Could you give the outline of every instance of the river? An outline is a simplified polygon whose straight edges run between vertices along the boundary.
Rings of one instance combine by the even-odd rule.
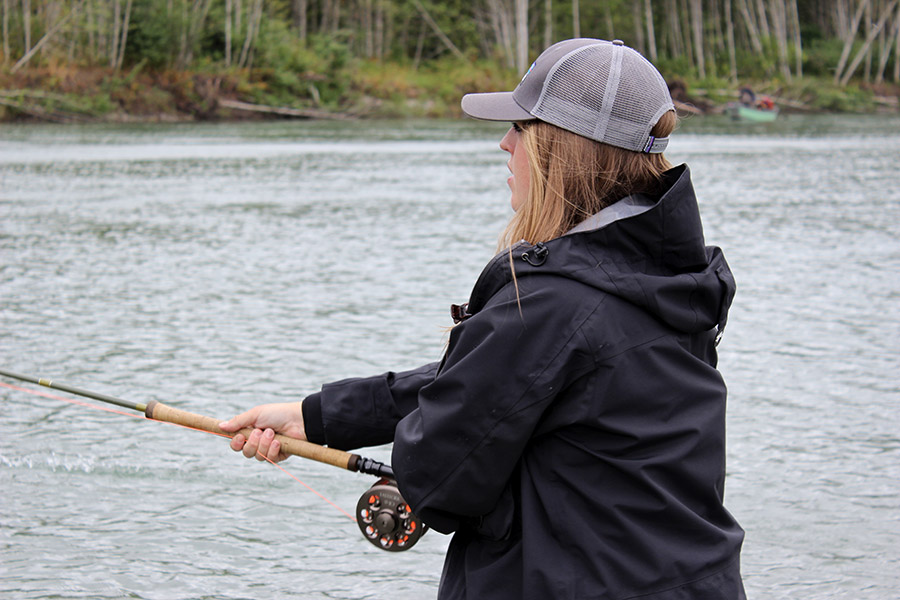
[[[446,342],[450,304],[464,301],[509,215],[506,156],[497,146],[503,126],[463,121],[295,122],[170,125],[0,126],[0,368],[46,377],[138,402],[158,400],[195,412],[226,418],[260,402],[296,400],[334,379],[407,368],[438,359]],[[747,531],[741,565],[750,599],[900,598],[900,187],[900,119],[896,116],[786,116],[777,123],[747,126],[715,118],[685,119],[666,153],[673,162],[691,165],[709,243],[724,247],[739,288],[720,350],[720,368],[729,386],[727,506]],[[415,600],[434,597],[448,538],[432,531],[406,553],[384,553],[365,542],[347,514],[374,479],[297,458],[284,463],[289,474],[233,453],[220,438],[0,387],[0,596],[7,598],[134,598],[151,600],[273,598]],[[365,455],[389,461],[389,447],[364,451]]]

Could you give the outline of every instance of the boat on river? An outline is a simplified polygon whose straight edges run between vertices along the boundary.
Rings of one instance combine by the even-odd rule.
[[[750,122],[770,122],[775,121],[778,115],[779,111],[777,107],[767,108],[758,108],[754,106],[747,106],[739,103],[735,103],[728,106],[728,113],[734,120]]]
[[[732,102],[727,107],[727,113],[731,116],[733,120],[749,122],[772,122],[777,118],[779,110],[775,105],[773,100],[768,96],[764,96],[757,98],[756,94],[749,88],[741,88],[739,102]]]

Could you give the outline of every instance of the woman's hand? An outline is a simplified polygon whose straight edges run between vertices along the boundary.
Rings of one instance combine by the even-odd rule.
[[[259,405],[218,425],[221,429],[231,434],[249,426],[254,429],[248,438],[239,433],[233,437],[230,446],[235,451],[242,451],[247,458],[255,457],[259,460],[270,460],[276,463],[285,460],[289,456],[281,452],[280,442],[274,438],[275,433],[302,440],[306,440],[300,401],[287,403]]]

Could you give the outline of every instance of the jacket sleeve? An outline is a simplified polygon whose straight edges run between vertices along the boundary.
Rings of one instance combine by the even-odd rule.
[[[582,335],[580,325],[596,310],[598,303],[578,302],[575,288],[569,290],[557,278],[553,285],[534,285],[541,277],[520,278],[518,301],[512,283],[497,293],[483,309],[453,329],[445,362],[435,379],[420,390],[417,407],[398,424],[391,459],[401,492],[419,517],[436,530],[447,533],[494,510],[546,408],[566,385],[594,368],[594,359]]]
[[[420,387],[433,380],[439,363],[433,363],[408,371],[395,373],[391,372],[372,377],[348,379],[324,385],[321,391],[304,399],[302,407],[307,437],[309,441],[344,450],[389,443],[393,440],[395,428],[400,419],[415,408]]]

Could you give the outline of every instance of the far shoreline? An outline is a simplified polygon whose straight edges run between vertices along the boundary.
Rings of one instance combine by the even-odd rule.
[[[277,119],[354,120],[393,118],[461,118],[458,100],[463,94],[480,89],[512,89],[509,74],[494,74],[477,81],[426,82],[414,71],[393,73],[392,77],[379,78],[379,73],[362,69],[345,74],[341,83],[347,88],[341,99],[328,105],[315,99],[267,95],[266,78],[250,72],[150,72],[135,68],[128,72],[71,67],[26,69],[14,75],[0,70],[0,123],[143,123],[241,122]],[[721,81],[693,83],[677,77],[668,81],[678,113],[683,116],[722,115],[730,104],[737,101],[740,89],[746,87],[773,99],[781,114],[900,114],[900,84],[854,84],[841,88],[820,78],[810,77],[788,83],[776,81],[730,83]]]

